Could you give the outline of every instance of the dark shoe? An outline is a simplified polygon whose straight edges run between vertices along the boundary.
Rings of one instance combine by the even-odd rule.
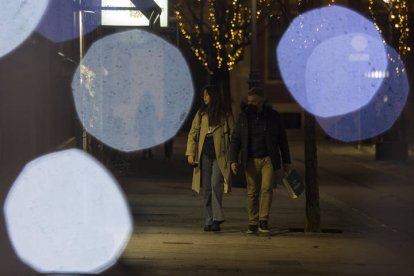
[[[207,232],[213,231],[212,230],[212,225],[205,225],[204,227],[204,231]]]
[[[258,225],[249,225],[248,228],[247,232],[245,233],[250,234],[256,234],[258,230]]]
[[[268,222],[266,221],[259,221],[259,229],[258,227],[259,232],[264,233],[269,233],[270,231],[268,226]]]
[[[222,222],[217,221],[213,221],[213,224],[211,226],[211,231],[217,232],[221,230],[220,227],[220,223]]]

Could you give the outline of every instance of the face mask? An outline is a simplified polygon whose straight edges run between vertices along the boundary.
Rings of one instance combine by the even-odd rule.
[[[257,113],[258,111],[258,110],[257,106],[252,104],[248,104],[247,107],[247,111],[254,113]]]

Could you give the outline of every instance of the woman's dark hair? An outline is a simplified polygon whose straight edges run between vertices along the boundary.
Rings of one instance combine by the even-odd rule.
[[[222,116],[225,114],[223,106],[222,101],[221,95],[217,87],[213,85],[205,85],[201,90],[201,98],[202,104],[201,102],[200,114],[204,114],[205,113],[208,115],[209,119],[209,125],[212,126],[220,125]],[[204,91],[208,92],[207,93],[210,97],[210,101],[209,105],[206,105],[203,100]]]

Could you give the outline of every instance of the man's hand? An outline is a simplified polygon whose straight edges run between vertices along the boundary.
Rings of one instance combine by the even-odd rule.
[[[231,164],[231,170],[234,175],[236,175],[238,172],[238,163],[234,162],[232,163]]]
[[[194,156],[190,155],[187,156],[187,161],[189,165],[194,165]]]

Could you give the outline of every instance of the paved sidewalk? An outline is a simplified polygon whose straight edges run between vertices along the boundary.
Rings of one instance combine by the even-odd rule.
[[[279,186],[275,190],[270,223],[271,235],[248,235],[244,232],[247,226],[244,189],[236,188],[224,198],[226,221],[222,225],[221,233],[203,233],[203,220],[202,197],[191,192],[191,170],[183,160],[185,136],[179,136],[174,143],[175,154],[172,160],[162,160],[162,146],[154,150],[155,158],[148,160],[138,160],[134,163],[133,176],[118,177],[126,193],[132,210],[135,225],[134,234],[118,264],[103,274],[108,275],[303,275],[414,275],[414,267],[412,254],[413,238],[409,230],[414,222],[398,222],[396,227],[390,227],[381,222],[394,214],[377,217],[364,209],[371,204],[375,206],[385,199],[378,195],[389,190],[380,173],[387,169],[399,174],[405,179],[412,169],[395,163],[374,161],[368,147],[363,149],[334,142],[325,142],[318,147],[320,170],[322,233],[307,234],[302,231],[305,225],[305,196],[295,200],[289,199],[283,187]],[[303,142],[293,139],[291,147],[295,167],[303,172]],[[407,187],[396,195],[410,199],[413,189],[402,183],[400,188]],[[410,218],[411,214],[402,214],[402,219]],[[375,195],[366,199],[370,192]],[[377,181],[371,184],[371,177]]]

